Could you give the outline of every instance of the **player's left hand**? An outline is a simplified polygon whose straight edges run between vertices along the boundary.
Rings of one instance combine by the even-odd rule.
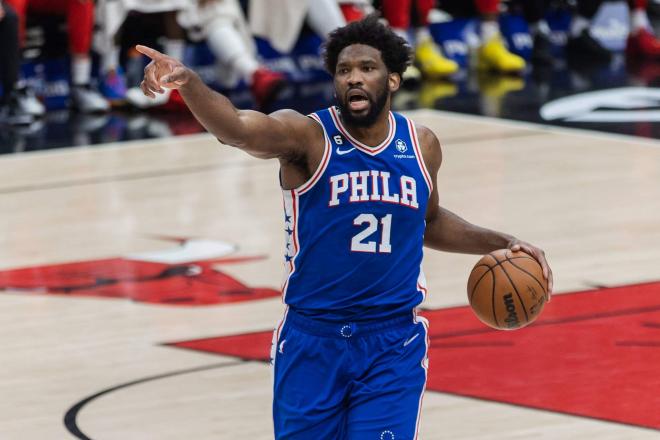
[[[541,249],[526,242],[518,239],[513,239],[508,245],[509,249],[514,252],[523,251],[536,259],[542,267],[543,275],[546,280],[548,289],[548,301],[550,301],[553,289],[553,275],[545,256],[545,252]]]

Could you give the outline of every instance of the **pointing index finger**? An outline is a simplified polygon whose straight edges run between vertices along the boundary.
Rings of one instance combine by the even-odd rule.
[[[136,45],[135,48],[137,51],[147,56],[153,60],[157,60],[163,57],[164,55],[158,51],[149,47],[142,45]]]

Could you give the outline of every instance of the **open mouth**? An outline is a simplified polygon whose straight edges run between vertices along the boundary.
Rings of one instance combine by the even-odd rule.
[[[364,110],[368,107],[369,103],[369,99],[365,92],[355,89],[348,92],[347,97],[348,104],[351,111],[358,112]]]

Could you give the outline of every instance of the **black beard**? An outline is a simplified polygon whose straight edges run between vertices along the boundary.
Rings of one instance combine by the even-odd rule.
[[[377,95],[375,101],[368,97],[367,98],[370,103],[370,110],[363,116],[355,116],[348,107],[347,102],[342,98],[337,97],[337,106],[340,112],[342,120],[348,125],[359,127],[368,127],[373,125],[376,121],[381,113],[387,102],[389,95],[387,88],[387,82]]]

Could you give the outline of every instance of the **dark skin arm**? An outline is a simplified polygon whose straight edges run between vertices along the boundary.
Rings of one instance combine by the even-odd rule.
[[[186,104],[200,123],[221,142],[240,149],[255,157],[264,159],[277,158],[281,165],[284,188],[293,188],[305,182],[317,167],[322,157],[324,146],[324,135],[321,127],[311,119],[292,110],[283,110],[267,115],[256,111],[236,109],[226,97],[208,88],[197,74],[177,60],[145,46],[137,45],[136,49],[153,60],[146,66],[144,78],[140,86],[145,95],[154,98],[156,93],[164,93],[164,88],[178,89]]]
[[[430,197],[426,214],[426,225],[424,243],[426,247],[442,251],[483,255],[498,249],[508,248],[514,251],[522,251],[532,256],[540,263],[545,278],[548,284],[548,297],[550,298],[553,286],[552,272],[546,260],[544,251],[511,235],[478,226],[467,221],[450,211],[440,206],[437,185],[437,177],[442,161],[442,153],[439,141],[431,130],[423,126],[417,125],[423,157],[433,183],[433,190]]]

